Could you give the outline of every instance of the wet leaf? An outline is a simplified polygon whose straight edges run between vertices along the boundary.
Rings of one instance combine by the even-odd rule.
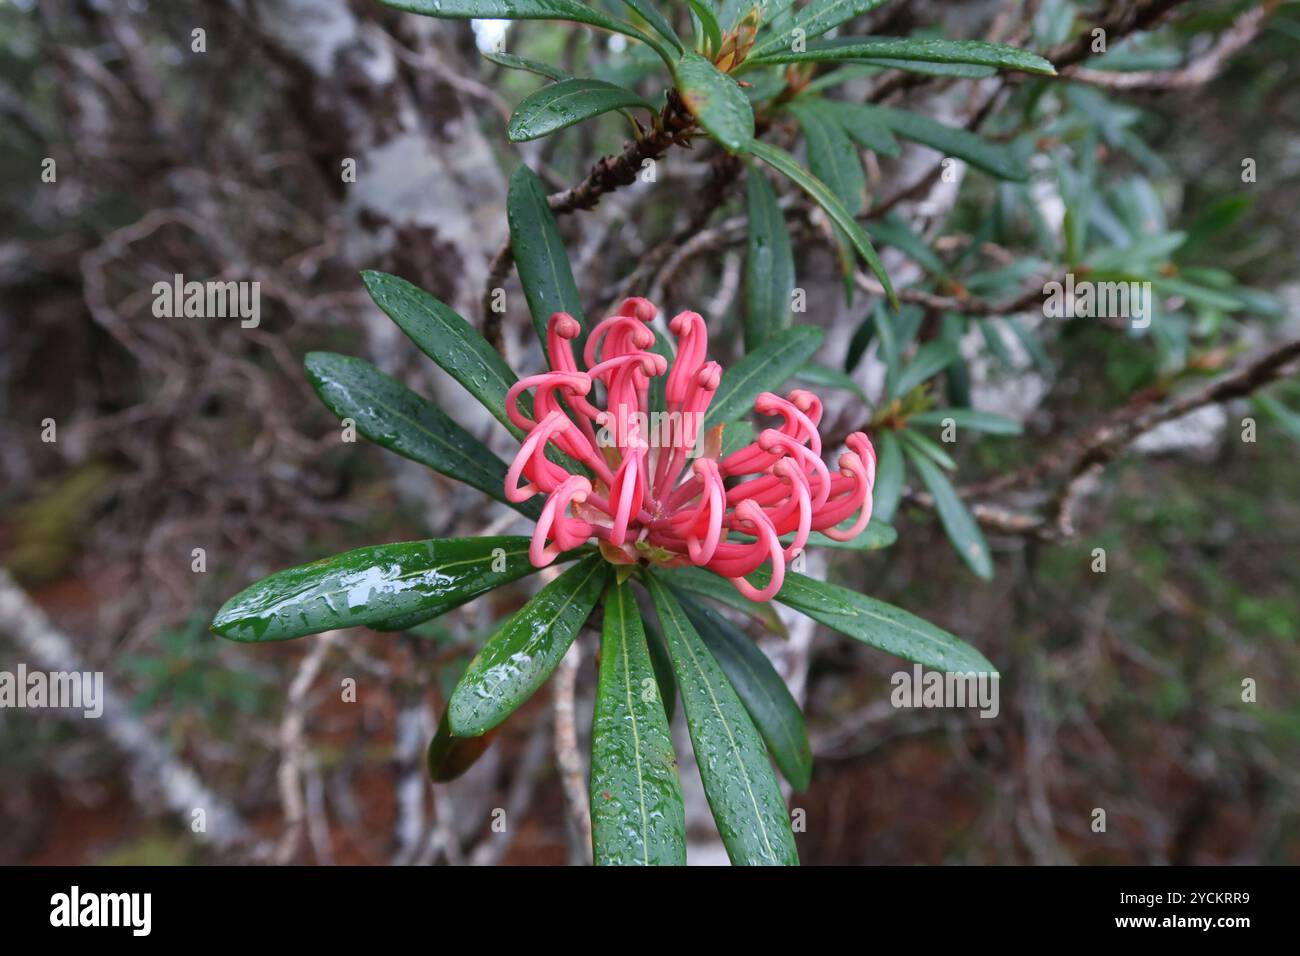
[[[590,797],[594,861],[599,865],[685,865],[686,842],[683,800],[670,730],[640,616],[629,582],[611,585],[605,597],[599,673],[593,722]]]

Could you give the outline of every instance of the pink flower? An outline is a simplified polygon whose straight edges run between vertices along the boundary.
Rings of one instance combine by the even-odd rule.
[[[683,311],[668,324],[678,344],[672,366],[651,349],[656,338],[648,326],[657,310],[644,298],[631,298],[593,329],[582,355],[588,371],[580,371],[571,345],[581,327],[568,313],[555,313],[548,322],[547,351],[552,371],[519,380],[506,395],[509,419],[528,433],[506,476],[506,496],[517,503],[540,493],[548,496],[531,542],[530,561],[539,568],[594,537],[610,562],[701,566],[731,580],[741,593],[752,600],[770,600],[782,587],[786,564],[804,548],[812,530],[845,542],[860,533],[869,522],[875,471],[875,450],[865,433],[850,434],[836,475],[824,464],[818,425],[823,411],[819,398],[806,390],[793,390],[785,399],[771,393],[760,393],[753,406],[761,415],[781,418],[780,426],[761,430],[756,441],[720,459],[722,426],[701,437],[698,429],[722,377],[719,363],[706,360],[708,331],[700,314]],[[651,413],[648,399],[651,379],[665,375],[666,407]],[[770,561],[770,582],[756,590],[744,577]],[[532,418],[518,407],[521,393],[533,392]],[[571,473],[560,461],[580,462],[592,476]],[[596,382],[604,386],[605,409],[595,406]],[[857,513],[849,528],[836,527]],[[793,533],[788,547],[779,538]]]

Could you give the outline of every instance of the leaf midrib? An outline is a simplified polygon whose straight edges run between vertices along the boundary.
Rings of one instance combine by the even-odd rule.
[[[645,789],[638,719],[634,705],[627,640],[625,595],[621,588],[615,592],[618,603],[618,621],[624,676],[624,690],[632,728],[634,753],[637,776],[637,793],[642,826],[642,855],[644,865],[649,866],[649,833],[648,814],[645,797]]]

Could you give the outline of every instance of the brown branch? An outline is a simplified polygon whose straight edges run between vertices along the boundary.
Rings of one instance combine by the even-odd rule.
[[[688,147],[696,129],[694,118],[674,90],[669,90],[668,100],[652,130],[628,143],[620,154],[601,158],[581,182],[568,189],[547,196],[549,208],[558,216],[578,210],[588,210],[595,207],[603,196],[620,188],[634,183],[646,160],[658,159],[674,144]],[[500,330],[501,316],[491,309],[493,290],[501,285],[514,261],[511,242],[508,237],[493,257],[481,302],[484,337],[500,350],[501,335]]]
[[[1136,2],[1116,2],[1104,17],[1083,30],[1078,37],[1055,46],[1042,55],[1057,68],[1058,73],[1092,56],[1093,30],[1100,28],[1105,31],[1107,49],[1119,39],[1133,32],[1151,27],[1170,11],[1187,0],[1136,0]]]
[[[1291,366],[1300,359],[1300,339],[1279,344],[1228,375],[1168,401],[1149,391],[1134,396],[1129,402],[1065,441],[1028,467],[1010,475],[958,490],[963,498],[983,497],[994,493],[1046,483],[1055,473],[1065,475],[1048,503],[1043,516],[1017,514],[991,506],[977,504],[971,509],[981,524],[994,530],[1051,540],[1073,536],[1072,512],[1088,479],[1102,471],[1142,435],[1163,424],[1183,417],[1201,408],[1245,397],[1295,371]],[[933,501],[927,494],[909,494],[907,502],[932,509]]]
[[[1178,69],[1123,72],[1117,72],[1073,67],[1068,74],[1072,79],[1114,90],[1166,90],[1203,85],[1214,79],[1222,70],[1228,60],[1253,41],[1260,31],[1267,17],[1278,4],[1274,1],[1248,9],[1236,18],[1231,27],[1222,33],[1208,50],[1188,64]]]

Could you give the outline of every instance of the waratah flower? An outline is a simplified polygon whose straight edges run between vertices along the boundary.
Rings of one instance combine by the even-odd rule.
[[[678,344],[673,362],[651,350],[656,338],[649,326],[657,309],[645,298],[631,298],[592,330],[582,354],[587,371],[580,371],[573,348],[582,326],[568,313],[555,312],[548,322],[546,348],[551,371],[521,379],[509,391],[505,404],[511,422],[528,433],[507,473],[505,494],[514,503],[542,494],[547,498],[531,541],[530,560],[538,568],[593,538],[611,563],[701,566],[731,580],[743,596],[768,601],[781,590],[787,563],[800,553],[814,530],[844,542],[861,533],[870,519],[875,471],[875,450],[864,432],[850,434],[834,475],[823,460],[820,399],[800,388],[783,398],[766,391],[753,404],[761,415],[782,419],[779,425],[761,430],[755,441],[722,457],[721,425],[702,436],[699,428],[721,380],[721,366],[707,359],[708,331],[699,313],[682,311],[668,325]],[[665,408],[650,409],[651,381],[664,375]],[[769,582],[760,590],[744,579],[766,562],[772,563]],[[532,416],[520,409],[520,397],[532,392]],[[604,388],[604,408],[597,407],[597,383]]]

